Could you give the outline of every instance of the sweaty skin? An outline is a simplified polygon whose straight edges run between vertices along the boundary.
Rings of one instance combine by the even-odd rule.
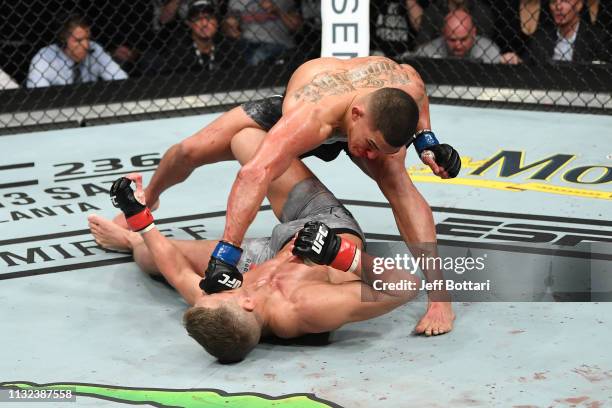
[[[283,116],[268,133],[251,160],[241,168],[232,187],[228,201],[226,222],[223,240],[240,245],[249,226],[252,222],[271,182],[286,171],[292,160],[322,144],[337,131],[348,136],[348,148],[353,160],[376,181],[391,205],[400,232],[407,245],[437,242],[431,210],[408,176],[404,164],[406,148],[397,149],[387,145],[380,132],[371,129],[363,96],[383,87],[399,88],[411,95],[421,107],[417,129],[430,128],[429,109],[424,84],[414,69],[383,57],[366,57],[348,60],[321,58],[306,63],[296,70],[289,82],[283,108]],[[451,330],[454,317],[447,292],[431,292],[428,310],[417,326],[417,333],[437,335]],[[441,278],[439,270],[425,270],[428,281]],[[447,177],[443,169],[437,169],[437,174]],[[431,165],[432,159],[426,157],[425,162]],[[427,256],[437,256],[435,252],[428,252]]]
[[[416,295],[416,291],[383,292],[374,290],[361,282],[361,263],[355,273],[343,272],[326,266],[306,265],[291,253],[292,243],[287,244],[274,258],[257,266],[244,275],[243,287],[235,290],[209,295],[204,294],[199,286],[211,254],[218,241],[180,241],[167,239],[156,228],[142,235],[123,228],[97,215],[89,215],[88,220],[90,229],[97,243],[105,248],[131,251],[140,268],[151,274],[162,274],[190,305],[213,305],[218,302],[231,300],[256,312],[265,332],[274,334],[280,337],[294,337],[303,334],[332,330],[352,321],[368,319],[384,313],[406,302]],[[300,160],[294,160],[288,171],[272,183],[267,195],[275,215],[280,216],[290,193],[299,182],[314,175]],[[232,141],[232,155],[243,164],[254,154],[257,145],[252,142],[265,137],[264,131],[251,130],[236,135]],[[135,197],[146,205],[146,197],[142,190],[141,174],[133,174],[126,176],[136,182]],[[362,240],[354,234],[338,235],[363,249]],[[363,257],[367,262],[365,269],[367,281],[372,281],[370,257]],[[418,277],[403,273],[397,279],[414,279],[418,285]],[[369,296],[369,302],[364,302],[362,296]]]
[[[287,244],[275,257],[244,274],[243,286],[239,289],[208,295],[204,294],[198,285],[209,257],[217,241],[171,241],[155,229],[142,235],[127,230],[97,215],[89,215],[89,227],[97,242],[104,247],[132,251],[140,267],[154,274],[161,273],[191,306],[209,306],[228,301],[234,301],[256,313],[261,322],[264,335],[273,335],[284,338],[291,338],[310,333],[318,333],[336,329],[347,323],[368,319],[384,314],[412,299],[418,293],[408,291],[386,292],[376,291],[359,280],[360,276],[319,265],[307,265],[291,253],[292,243]],[[411,275],[401,277],[414,279],[417,288],[419,284],[418,278]],[[342,234],[345,238],[351,236],[356,242],[360,242],[358,237]],[[363,302],[363,296],[369,296],[371,301]]]
[[[406,243],[436,243],[436,239],[432,212],[427,203],[413,184],[405,169],[406,148],[396,149],[386,145],[379,132],[373,132],[366,126],[355,126],[355,121],[367,116],[360,98],[383,86],[400,88],[410,94],[419,104],[420,110],[418,129],[430,128],[429,104],[424,85],[417,72],[409,65],[400,65],[385,57],[367,57],[348,60],[325,58],[309,61],[297,69],[289,82],[283,108],[283,118],[274,126],[253,160],[248,161],[234,184],[228,205],[229,218],[224,235],[226,240],[240,243],[262,200],[268,185],[299,155],[324,142],[335,130],[348,135],[352,160],[367,174],[375,180],[390,204],[400,232]],[[170,187],[185,180],[196,167],[220,161],[235,159],[231,148],[235,135],[260,127],[238,106],[223,114],[206,127],[167,150],[145,191],[146,199],[152,209],[157,207],[160,194]],[[429,309],[417,326],[416,331],[427,335],[444,333],[451,330],[454,318],[450,302],[435,302],[430,300],[444,298],[444,293],[430,299]],[[437,176],[448,178],[446,170],[437,165],[431,156],[425,155],[421,158]],[[124,216],[120,214],[113,221],[126,228]],[[440,278],[435,271],[425,271],[428,280]]]
[[[424,85],[415,70],[406,65],[400,65],[385,57],[367,57],[348,60],[341,60],[333,58],[321,58],[305,63],[296,70],[289,81],[283,107],[283,116],[269,132],[253,158],[243,166],[233,186],[228,203],[228,217],[223,238],[239,246],[253,219],[270,183],[285,171],[293,159],[325,142],[335,129],[348,136],[349,151],[354,158],[376,159],[381,153],[390,154],[399,151],[385,143],[380,132],[374,132],[361,126],[357,128],[351,120],[352,115],[360,116],[365,113],[351,111],[362,97],[380,88],[389,87],[399,88],[410,94],[417,102],[420,109],[419,128],[430,128],[428,106]],[[374,151],[364,135],[368,130],[380,151]]]

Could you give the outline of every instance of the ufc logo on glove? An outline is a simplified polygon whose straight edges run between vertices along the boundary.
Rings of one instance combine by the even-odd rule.
[[[317,235],[314,242],[313,241],[312,249],[318,254],[320,254],[322,250],[324,243],[324,239],[328,234],[328,230],[325,226],[321,225],[319,228]]]
[[[235,278],[230,280],[230,276],[226,274],[222,274],[223,279],[217,281],[220,283],[230,288],[234,289],[241,286],[241,284],[240,280],[236,279]]]

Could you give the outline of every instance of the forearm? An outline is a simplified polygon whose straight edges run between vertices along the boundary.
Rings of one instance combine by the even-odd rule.
[[[226,219],[226,224],[223,236],[223,240],[231,243],[237,246],[240,246],[248,228],[254,219],[264,198],[269,186],[271,179],[267,172],[258,168],[254,169],[250,165],[245,165],[239,172],[233,185],[228,200]]]
[[[181,142],[174,145],[165,153],[145,191],[146,202],[152,205],[158,201],[160,196],[164,191],[173,186],[184,181],[192,173],[196,166],[188,160]]]
[[[414,30],[414,31],[418,32],[420,30],[423,14],[423,8],[419,4],[417,0],[406,0],[406,7],[408,12],[408,16],[410,24]]]
[[[399,230],[402,237],[413,257],[422,259],[421,268],[427,282],[431,282],[444,279],[442,272],[438,267],[439,262],[424,262],[429,258],[438,259],[437,241],[433,216],[431,209],[423,197],[410,182],[409,192],[402,192],[402,187],[398,186],[394,189],[400,193],[389,193],[389,186],[381,187],[389,200]],[[446,291],[429,292],[429,299],[439,301],[448,300]]]
[[[197,285],[199,278],[184,255],[173,245],[171,241],[161,234],[157,228],[154,228],[142,234],[145,243],[152,257],[155,264],[160,272],[164,277],[183,297],[189,304],[193,304],[195,300],[201,293]]]
[[[425,93],[421,101],[421,104],[419,112],[419,118],[417,126],[417,132],[424,129],[431,129],[431,124],[429,106],[429,102],[428,95]]]

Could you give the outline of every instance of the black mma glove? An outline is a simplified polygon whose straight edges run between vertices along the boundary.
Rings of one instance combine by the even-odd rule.
[[[148,231],[154,224],[154,219],[149,209],[144,205],[138,202],[130,185],[133,181],[125,177],[121,177],[112,184],[110,191],[111,201],[114,207],[119,208],[124,214],[129,228],[133,231]]]
[[[324,223],[316,221],[310,221],[305,224],[302,230],[299,231],[294,243],[293,254],[311,262],[323,265],[329,265],[336,269],[352,272],[357,268],[360,257],[360,251],[355,244],[347,240],[341,238]]]
[[[461,168],[461,161],[458,152],[451,146],[447,144],[440,144],[432,131],[428,129],[423,129],[415,134],[414,145],[420,157],[424,151],[431,151],[434,155],[434,161],[446,170],[450,178],[454,178],[458,175]]]
[[[243,277],[236,267],[242,253],[242,249],[224,241],[220,241],[215,248],[212,254],[205,273],[205,278],[201,280],[199,285],[202,290],[208,294],[239,288],[242,285]]]

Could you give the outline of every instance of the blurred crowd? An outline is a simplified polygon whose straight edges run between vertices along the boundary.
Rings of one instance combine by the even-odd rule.
[[[44,87],[107,80],[120,80],[132,77],[168,75],[189,72],[224,72],[264,64],[298,63],[319,56],[321,44],[320,0],[115,0],[111,2],[72,0],[34,0],[29,2],[3,2],[1,8],[4,20],[0,52],[0,89]],[[417,58],[443,58],[462,59],[491,64],[587,64],[612,62],[612,2],[600,0],[370,0],[371,54],[388,56],[400,62]]]

